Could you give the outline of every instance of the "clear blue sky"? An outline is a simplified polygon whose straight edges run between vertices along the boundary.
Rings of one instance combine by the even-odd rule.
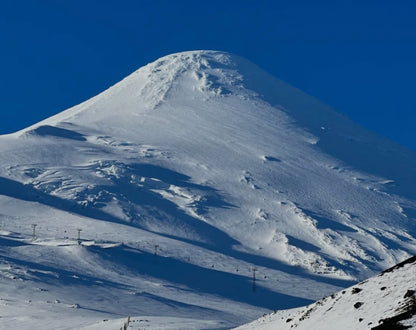
[[[198,49],[212,49],[228,51],[247,58],[271,73],[327,103],[360,124],[416,151],[416,114],[415,107],[416,73],[416,1],[367,1],[307,1],[181,0],[0,0],[0,56],[1,74],[0,97],[0,134],[17,130],[39,121],[93,96],[115,83],[136,69],[162,56],[175,52]]]

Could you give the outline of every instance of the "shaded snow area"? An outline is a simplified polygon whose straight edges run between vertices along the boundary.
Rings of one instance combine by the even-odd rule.
[[[308,306],[291,310],[278,311],[264,316],[258,320],[238,328],[239,330],[256,329],[262,330],[271,329],[294,329],[321,330],[330,329],[368,329],[387,330],[416,328],[416,257],[413,257],[376,276],[320,300]]]
[[[269,75],[248,61],[226,53],[211,51],[196,51],[169,55],[140,69],[96,97],[21,131],[0,138],[0,328],[39,329],[120,329],[130,315],[129,327],[143,329],[228,329],[253,320],[273,310],[301,307],[348,287],[416,254],[415,153],[368,132],[313,98]]]

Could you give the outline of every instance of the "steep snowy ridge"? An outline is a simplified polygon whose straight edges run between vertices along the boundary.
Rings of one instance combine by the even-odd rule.
[[[371,329],[384,330],[416,328],[416,257],[412,257],[374,277],[320,300],[315,303],[305,307],[292,310],[277,311],[249,324],[237,328],[241,330],[256,329],[260,330],[273,329],[294,329],[321,330],[338,328],[339,329]]]
[[[121,319],[130,315],[141,315],[161,320],[187,320],[196,328],[198,323],[226,329],[249,321],[268,311],[302,306],[351,285],[416,254],[416,197],[413,186],[416,181],[416,154],[365,130],[313,98],[269,75],[248,61],[227,53],[212,51],[192,51],[166,56],[140,69],[96,97],[21,131],[0,137],[0,298],[7,302],[0,306],[1,326],[25,325],[27,321],[18,311],[25,311],[33,317],[42,314],[31,326],[43,329],[45,320],[56,330],[86,327],[104,319]],[[58,322],[53,315],[60,315],[62,322]]]

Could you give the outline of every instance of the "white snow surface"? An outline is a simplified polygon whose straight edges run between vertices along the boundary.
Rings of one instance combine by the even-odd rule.
[[[416,254],[416,191],[416,154],[360,127],[322,103],[266,73],[250,62],[231,54],[215,51],[192,51],[167,56],[145,66],[94,98],[21,131],[0,137],[0,328],[17,327],[21,329],[90,329],[110,327],[120,328],[128,315],[151,322],[153,328],[162,328],[171,322],[172,328],[218,328],[229,328],[250,321],[271,310],[303,306],[361,280]]]
[[[318,301],[306,307],[289,310],[277,311],[251,323],[237,328],[239,330],[259,329],[257,330],[279,329],[318,330],[349,329],[353,330],[368,329],[390,330],[395,329],[406,329],[399,325],[406,326],[410,329],[416,329],[416,257],[413,257],[402,265],[398,265],[392,269]]]

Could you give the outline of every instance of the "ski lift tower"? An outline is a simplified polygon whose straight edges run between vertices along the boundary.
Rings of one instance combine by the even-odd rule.
[[[78,245],[81,243],[80,234],[82,230],[83,229],[77,229],[78,234],[77,237]]]
[[[36,230],[37,224],[33,224],[31,225],[33,230],[32,236],[32,240],[35,240],[36,238]]]

